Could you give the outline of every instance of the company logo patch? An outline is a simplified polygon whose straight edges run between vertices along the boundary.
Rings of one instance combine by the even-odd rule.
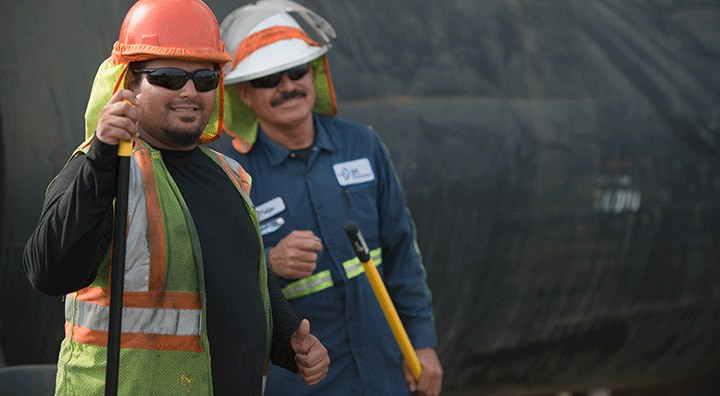
[[[375,176],[369,161],[366,157],[360,159],[334,164],[333,169],[340,186],[345,186],[359,184],[369,182],[375,180]]]
[[[284,219],[281,217],[278,218],[261,225],[260,228],[261,235],[265,235],[276,231],[285,223]]]
[[[260,205],[256,206],[255,210],[258,218],[258,222],[262,222],[267,219],[280,213],[286,209],[286,206],[282,198],[278,196]]]

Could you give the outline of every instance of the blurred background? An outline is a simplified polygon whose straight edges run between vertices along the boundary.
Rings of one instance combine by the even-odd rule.
[[[414,0],[298,0],[330,22],[338,33],[328,57],[340,108],[337,116],[371,125],[387,143],[414,217],[434,302],[439,354],[445,370],[443,395],[720,395],[720,3],[714,0]],[[39,219],[45,188],[84,137],[84,111],[97,68],[109,55],[132,0],[28,0],[0,2],[0,289],[0,367],[55,363],[63,333],[63,301],[34,292],[20,263],[23,246]],[[246,1],[206,0],[219,21]],[[222,152],[230,145],[226,135],[209,145]]]

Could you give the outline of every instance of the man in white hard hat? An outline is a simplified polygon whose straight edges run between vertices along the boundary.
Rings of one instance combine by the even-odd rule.
[[[438,395],[442,385],[442,369],[435,350],[436,340],[431,299],[415,238],[414,226],[405,202],[405,197],[386,149],[378,135],[366,126],[334,118],[337,108],[326,55],[335,33],[329,23],[311,11],[291,1],[264,0],[236,9],[221,23],[221,34],[233,59],[225,68],[225,130],[235,137],[226,155],[237,160],[256,182],[250,194],[255,203],[269,266],[278,277],[284,294],[299,317],[309,319],[313,324],[313,331],[328,349],[331,362],[326,378],[310,389],[301,386],[297,379],[271,367],[268,375],[267,394],[280,395]],[[420,361],[423,372],[418,381],[414,379],[343,228],[345,220],[353,220],[358,224]],[[323,43],[317,43],[299,26],[300,19],[313,28]]]

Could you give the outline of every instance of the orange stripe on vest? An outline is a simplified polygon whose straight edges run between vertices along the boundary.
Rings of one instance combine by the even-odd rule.
[[[205,350],[201,346],[201,336],[181,336],[154,334],[135,333],[121,333],[121,348],[127,348],[151,350],[166,350],[196,352],[201,352]],[[65,333],[67,338],[80,343],[102,347],[107,347],[108,332],[104,331],[92,330],[78,326],[72,326],[70,322],[65,322]]]
[[[183,309],[201,309],[202,305],[201,298],[199,293],[193,293],[162,291],[152,291],[150,292],[124,292],[123,297],[123,307],[140,308]],[[110,306],[110,295],[109,290],[97,287],[87,287],[77,292],[77,300],[83,301],[105,306]]]
[[[239,166],[236,170],[238,173],[240,178],[238,181],[238,178],[226,160],[223,155],[219,155],[218,157],[223,167],[237,185],[242,187],[245,193],[249,196],[250,192],[250,188],[248,175],[242,166]]]
[[[151,291],[159,291],[163,290],[164,286],[166,266],[166,256],[165,235],[160,208],[160,203],[151,161],[150,155],[148,150],[140,150],[135,156],[142,172],[145,185],[146,197],[146,204],[148,215],[148,231],[150,255],[150,262],[149,289]]]

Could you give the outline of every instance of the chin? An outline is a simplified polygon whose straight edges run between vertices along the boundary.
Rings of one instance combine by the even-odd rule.
[[[311,109],[305,108],[297,109],[293,111],[285,112],[279,114],[278,120],[282,123],[289,124],[293,124],[304,121],[309,117],[312,117]]]
[[[199,140],[203,132],[203,128],[197,127],[189,130],[167,129],[164,132],[165,136],[171,141],[177,144],[185,146],[196,144]]]

